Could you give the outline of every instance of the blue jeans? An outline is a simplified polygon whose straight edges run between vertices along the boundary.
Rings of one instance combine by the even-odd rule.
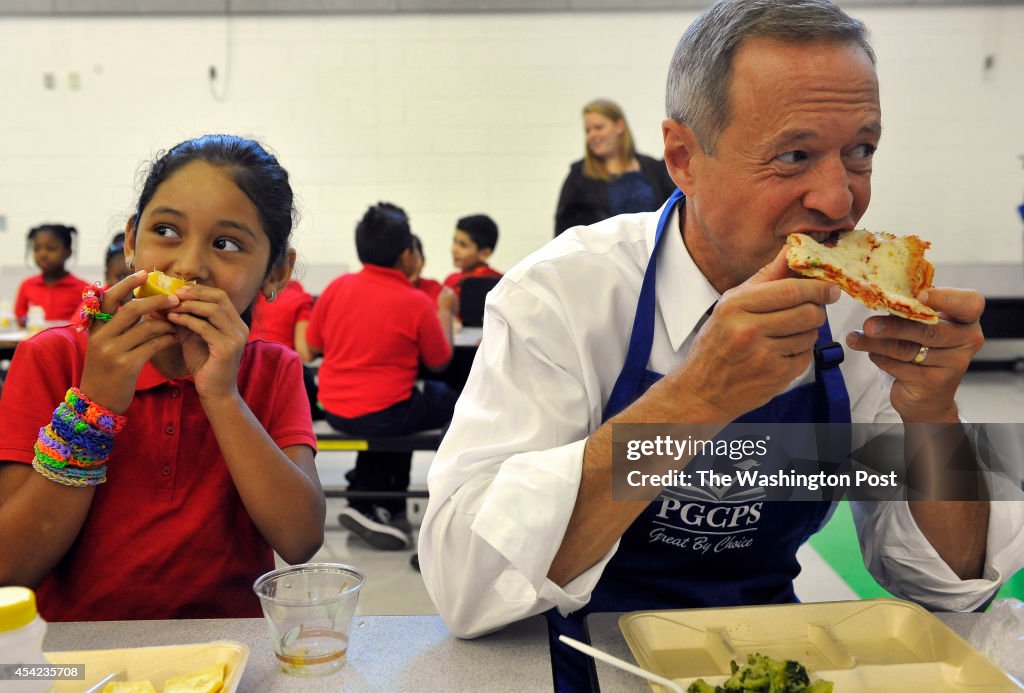
[[[423,392],[414,387],[409,398],[382,410],[358,417],[346,418],[325,411],[325,419],[335,429],[354,436],[377,437],[405,435],[425,430],[446,427],[451,420],[458,394],[442,381],[424,381]],[[377,452],[365,451],[358,453],[355,469],[347,475],[350,489],[362,491],[403,491],[408,490],[412,452]],[[405,499],[382,499],[352,500],[349,505],[361,512],[370,512],[373,506],[381,506],[392,514],[405,513]]]

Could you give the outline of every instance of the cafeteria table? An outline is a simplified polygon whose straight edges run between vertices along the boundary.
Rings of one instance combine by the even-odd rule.
[[[449,693],[510,690],[527,691],[549,691],[552,687],[546,623],[540,615],[512,625],[496,633],[472,640],[460,640],[451,635],[438,615],[407,616],[355,616],[346,666],[336,673],[320,678],[300,678],[282,673],[275,658],[265,621],[257,618],[144,621],[74,622],[49,623],[44,645],[45,652],[179,645],[226,640],[241,642],[251,649],[238,689],[239,693],[344,691],[349,692],[389,691],[444,691]],[[86,671],[85,684],[103,675]]]
[[[489,691],[550,691],[552,684],[546,622],[542,616],[533,617],[472,641],[452,637],[440,617],[435,615],[395,616],[355,616],[347,665],[337,673],[321,678],[298,678],[279,671],[263,618],[50,623],[44,645],[46,652],[192,644],[226,640],[241,642],[251,649],[238,691],[259,693],[301,691],[443,691],[450,693]],[[619,613],[594,613],[586,619],[593,646],[627,661],[635,662],[618,625]],[[601,662],[596,663],[599,684],[605,693],[629,692],[650,693],[648,682]],[[976,613],[941,613],[935,616],[964,638],[985,615]],[[87,671],[86,682],[99,677]]]
[[[24,330],[19,330],[10,329],[0,331],[0,361],[11,360],[18,344],[29,336],[28,332]]]

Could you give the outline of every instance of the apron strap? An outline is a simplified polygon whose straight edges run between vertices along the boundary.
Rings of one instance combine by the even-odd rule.
[[[644,377],[652,349],[656,306],[656,256],[669,221],[678,202],[686,198],[681,190],[676,189],[668,199],[657,226],[654,244],[642,284],[630,337],[625,363],[617,379],[605,408],[603,420],[610,418],[618,413],[632,402],[639,386]]]

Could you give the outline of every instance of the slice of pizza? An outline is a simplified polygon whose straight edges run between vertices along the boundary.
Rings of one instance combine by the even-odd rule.
[[[787,259],[790,268],[806,276],[818,278],[838,284],[844,291],[870,308],[887,311],[898,316],[925,323],[938,323],[938,314],[915,298],[919,292],[931,286],[934,270],[933,265],[924,258],[924,252],[931,244],[913,235],[902,237],[882,232],[874,233],[863,229],[822,235],[822,242],[807,234],[797,233],[788,235]]]

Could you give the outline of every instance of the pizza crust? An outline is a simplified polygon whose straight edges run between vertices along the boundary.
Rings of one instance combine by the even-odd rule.
[[[862,229],[841,233],[835,246],[825,246],[806,234],[790,234],[787,239],[790,248],[787,253],[789,267],[803,275],[836,283],[848,294],[872,309],[883,310],[908,319],[931,324],[938,322],[938,314],[915,298],[919,292],[932,286],[934,266],[924,258],[924,252],[931,244],[913,235],[902,237],[882,232],[875,233]]]

